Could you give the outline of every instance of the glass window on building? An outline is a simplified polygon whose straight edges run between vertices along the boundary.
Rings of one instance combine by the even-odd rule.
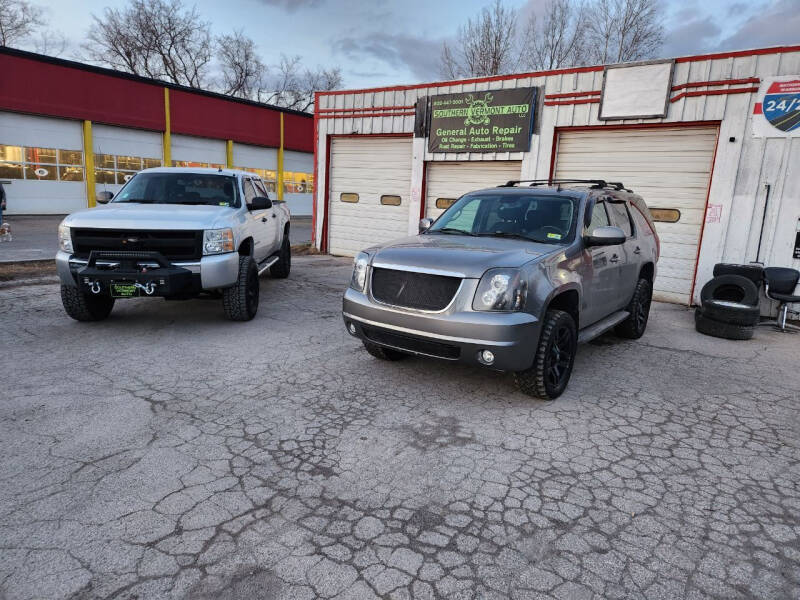
[[[60,149],[37,147],[25,147],[0,144],[0,178],[48,181],[80,181],[84,180],[83,154],[80,150]]]
[[[284,189],[285,193],[309,193],[313,192],[313,174],[302,172],[290,172],[284,171]]]
[[[161,167],[161,159],[153,158],[147,158],[125,155],[95,154],[95,178],[97,183],[110,184],[124,184],[133,177],[136,173],[144,168]]]

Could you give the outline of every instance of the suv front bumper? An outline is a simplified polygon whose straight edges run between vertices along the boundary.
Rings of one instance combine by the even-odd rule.
[[[457,303],[449,310],[433,313],[393,307],[376,303],[364,293],[348,288],[343,297],[343,320],[351,335],[380,346],[391,348],[414,354],[484,366],[503,371],[520,371],[531,367],[539,336],[540,322],[534,315],[522,312],[507,313],[471,311]],[[495,360],[489,365],[479,357],[484,350],[490,350]]]
[[[234,252],[224,254],[205,256],[198,261],[177,261],[171,263],[174,267],[187,270],[191,273],[191,286],[187,292],[198,292],[202,290],[210,290],[229,287],[235,284],[238,278],[239,262],[239,254]],[[78,286],[77,272],[88,265],[88,259],[75,257],[68,253],[59,250],[55,258],[58,275],[63,285]],[[98,264],[110,267],[118,265],[118,261],[98,261]]]

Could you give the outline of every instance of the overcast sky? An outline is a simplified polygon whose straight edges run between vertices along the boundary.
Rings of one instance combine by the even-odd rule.
[[[438,62],[442,41],[453,36],[462,22],[478,13],[491,0],[224,0],[196,0],[197,7],[217,33],[240,29],[255,40],[267,64],[276,62],[281,53],[301,55],[308,65],[341,66],[345,87],[351,88],[420,82],[439,79]],[[722,50],[744,49],[800,42],[800,0],[775,0],[740,2],[721,0],[664,0],[664,24],[667,34],[661,55],[668,57]],[[83,0],[77,3],[58,0],[38,0],[47,9],[51,28],[62,31],[74,48],[82,43],[92,14],[101,15],[105,6],[123,6],[126,0]],[[541,6],[546,0],[508,0],[508,4],[526,13]],[[72,58],[69,50],[65,57]]]

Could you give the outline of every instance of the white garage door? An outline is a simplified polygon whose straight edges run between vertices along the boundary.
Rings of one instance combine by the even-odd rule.
[[[510,180],[519,179],[521,171],[521,161],[489,161],[485,162],[431,162],[427,164],[426,183],[426,217],[437,218],[449,204],[453,200],[470,191],[501,185]]]
[[[555,178],[600,178],[610,181],[620,181],[643,197],[650,208],[673,209],[680,211],[680,219],[675,223],[655,222],[661,241],[661,255],[657,269],[658,273],[654,286],[654,296],[659,299],[679,303],[689,303],[717,136],[717,128],[681,128],[599,130],[559,133]]]
[[[410,182],[411,178],[412,147],[410,138],[334,138],[331,145],[330,204],[329,247],[331,254],[353,256],[364,248],[408,235]]]

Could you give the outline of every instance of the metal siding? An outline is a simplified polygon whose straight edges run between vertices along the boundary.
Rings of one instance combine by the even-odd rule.
[[[161,133],[102,125],[94,125],[92,132],[92,140],[95,153],[142,157],[147,158],[161,158],[163,149]]]
[[[332,139],[331,148],[329,247],[331,254],[352,256],[366,247],[406,236],[408,231],[411,180],[412,138],[345,137]],[[399,206],[380,205],[380,195],[400,195],[402,201]],[[359,203],[346,203],[339,200],[342,193],[359,193]]]
[[[226,142],[223,140],[209,139],[191,136],[172,134],[171,139],[172,143],[171,154],[172,161],[188,161],[226,165]]]
[[[657,223],[656,227],[661,239],[661,255],[654,290],[657,298],[689,303],[699,239],[704,216],[717,133],[716,128],[685,128],[670,128],[614,130],[598,130],[579,132],[564,132],[560,134],[555,174],[556,178],[602,178],[612,181],[621,181],[643,197],[649,206],[660,208],[677,208],[682,212],[679,223]]]

